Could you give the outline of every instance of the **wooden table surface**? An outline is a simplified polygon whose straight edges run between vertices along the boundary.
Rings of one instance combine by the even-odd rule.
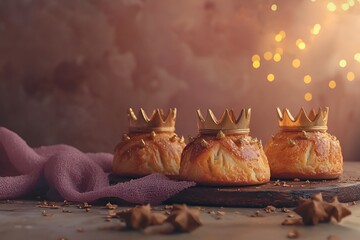
[[[289,214],[297,215],[291,211],[290,213],[283,213],[279,207],[274,213],[267,213],[261,208],[238,208],[202,207],[201,214],[201,219],[204,225],[190,234],[162,235],[145,235],[140,232],[103,229],[113,226],[118,226],[122,224],[118,219],[112,219],[111,222],[104,221],[109,211],[105,208],[105,204],[93,206],[89,212],[78,208],[74,205],[64,207],[65,211],[61,208],[57,209],[46,209],[37,207],[38,202],[31,200],[19,200],[15,201],[0,201],[0,240],[31,239],[50,239],[85,240],[100,239],[102,240],[111,239],[209,239],[264,239],[268,240],[277,239],[287,239],[287,233],[292,230],[297,230],[300,234],[299,239],[327,239],[329,235],[334,235],[341,239],[351,240],[360,239],[360,201],[356,202],[358,204],[349,204],[352,215],[346,218],[339,224],[334,223],[326,224],[320,224],[316,226],[281,226],[282,221],[287,218]],[[360,163],[350,163],[348,166],[355,170],[360,169]],[[218,210],[225,212],[224,216],[219,217],[215,214]],[[250,217],[258,210],[263,217]],[[163,209],[163,206],[158,206],[153,209],[159,211]],[[128,208],[125,206],[119,206],[118,210]],[[43,214],[45,209],[47,217]]]
[[[104,206],[93,206],[89,212],[74,206],[65,207],[66,210],[70,210],[72,212],[62,212],[62,209],[46,209],[45,211],[50,216],[43,216],[42,212],[44,209],[36,207],[37,201],[17,201],[15,202],[0,202],[0,239],[8,240],[17,239],[52,239],[85,240],[99,239],[103,240],[118,239],[205,239],[209,240],[214,239],[264,239],[269,240],[274,239],[278,240],[283,239],[287,239],[287,233],[291,230],[296,229],[300,234],[299,239],[326,239],[330,235],[336,235],[341,239],[352,240],[359,239],[360,235],[360,205],[351,206],[352,215],[346,218],[339,224],[334,223],[328,224],[322,224],[315,226],[282,226],[281,222],[286,219],[288,214],[294,214],[293,212],[289,213],[284,213],[279,209],[274,213],[266,213],[263,209],[245,208],[221,208],[207,207],[201,211],[201,219],[204,225],[191,233],[187,234],[178,234],[169,236],[165,235],[145,235],[139,232],[112,230],[102,230],[103,227],[115,226],[121,224],[116,218],[109,222],[104,221],[108,211]],[[208,214],[212,211],[224,211],[225,215],[217,219],[215,214]],[[259,210],[263,217],[252,217],[250,216]],[[160,210],[161,206],[155,208]]]

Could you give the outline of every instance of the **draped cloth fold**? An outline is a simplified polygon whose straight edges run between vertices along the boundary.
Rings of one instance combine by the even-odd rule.
[[[23,139],[13,132],[5,128],[0,128],[0,199],[10,199],[19,198],[24,196],[30,194],[37,189],[48,189],[48,198],[60,197],[69,201],[91,202],[101,198],[112,197],[119,198],[131,203],[142,204],[146,203],[159,204],[172,196],[185,189],[196,184],[193,182],[171,180],[161,174],[152,174],[145,177],[114,185],[109,184],[108,176],[111,172],[111,168],[113,155],[106,153],[84,153],[73,147],[65,145],[56,145],[37,148],[30,148]]]

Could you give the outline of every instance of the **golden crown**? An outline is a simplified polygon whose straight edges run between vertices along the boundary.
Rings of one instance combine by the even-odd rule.
[[[287,108],[285,108],[281,112],[280,108],[277,108],[277,111],[279,119],[279,126],[281,130],[286,131],[299,131],[303,130],[308,131],[320,131],[325,132],[327,129],[327,124],[329,108],[325,107],[326,108],[319,108],[317,114],[313,108],[307,116],[306,111],[302,107],[295,119]]]
[[[233,110],[226,109],[222,116],[219,120],[215,117],[214,113],[209,109],[206,119],[201,114],[200,110],[197,110],[197,119],[198,127],[200,134],[210,134],[208,135],[217,134],[220,130],[226,134],[248,134],[250,131],[249,126],[250,124],[251,108],[243,109],[242,110],[238,118],[236,119],[235,115]]]
[[[154,110],[149,118],[145,112],[142,108],[139,110],[138,117],[130,107],[128,112],[129,122],[129,132],[153,132],[151,131],[158,132],[175,132],[176,111],[177,112],[176,108],[170,108],[170,109],[167,115],[165,115],[163,109],[159,109]]]

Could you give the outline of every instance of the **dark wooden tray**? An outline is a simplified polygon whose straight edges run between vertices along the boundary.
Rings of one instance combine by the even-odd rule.
[[[214,187],[198,186],[187,189],[177,194],[165,203],[184,203],[192,205],[201,205],[231,207],[265,207],[268,205],[272,205],[276,207],[291,207],[296,206],[300,197],[310,198],[313,194],[321,192],[325,200],[331,200],[334,196],[338,196],[340,202],[350,202],[360,200],[360,163],[354,162],[346,162],[344,165],[344,173],[339,179],[322,181],[283,181],[278,182],[274,181],[258,186],[236,187]]]

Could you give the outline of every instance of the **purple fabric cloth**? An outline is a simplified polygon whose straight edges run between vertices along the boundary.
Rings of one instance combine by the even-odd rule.
[[[117,197],[132,203],[142,204],[146,203],[159,204],[182,190],[195,185],[193,182],[179,181],[173,181],[160,174],[152,174],[145,177],[114,185],[109,186],[108,176],[111,170],[113,155],[106,153],[84,153],[70,146],[64,145],[58,145],[36,148],[34,149],[28,146],[25,141],[13,132],[5,128],[0,128],[0,199],[9,199],[18,198],[30,193],[40,186],[44,186],[50,189],[48,195],[57,196],[70,201],[90,202],[105,197]]]

